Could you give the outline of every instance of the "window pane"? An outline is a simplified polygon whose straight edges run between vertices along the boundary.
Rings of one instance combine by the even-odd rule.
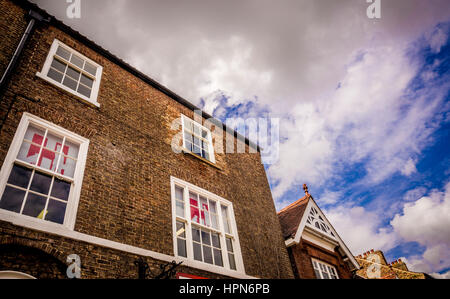
[[[203,246],[203,252],[204,262],[208,263],[213,264],[213,260],[211,247],[207,246]]]
[[[195,207],[191,206],[190,211],[191,209],[191,219],[193,222],[200,223],[199,216],[199,209]]]
[[[62,83],[61,82],[63,78],[63,74],[57,71],[52,68],[50,68],[47,75],[50,78],[58,82],[58,83]]]
[[[222,215],[224,227],[226,233],[230,233],[230,229],[228,221],[227,207],[222,205],[221,206]]]
[[[330,278],[327,272],[322,271],[323,278],[326,279],[330,279]]]
[[[73,178],[74,176],[76,165],[76,161],[70,158],[62,156],[60,161],[59,163],[58,170],[57,172],[63,175],[68,177]]]
[[[220,248],[220,241],[219,234],[215,233],[211,233],[211,235],[212,243],[213,247]]]
[[[175,198],[180,201],[184,201],[183,196],[183,188],[181,188],[177,186],[175,188]]]
[[[187,257],[186,246],[186,240],[177,238],[177,252],[178,256]]]
[[[230,238],[226,238],[226,241],[227,249],[229,252],[233,252],[232,240]]]
[[[202,242],[200,240],[200,231],[198,229],[194,228],[192,228],[192,235],[193,241],[200,242],[198,243]]]
[[[71,185],[71,184],[61,180],[55,178],[54,181],[52,188],[51,196],[59,199],[67,201],[69,196]]]
[[[79,78],[80,80],[80,75],[81,73],[73,68],[72,67],[68,67],[67,71],[66,72],[66,76],[68,76],[78,82]]]
[[[10,174],[8,181],[8,183],[16,186],[24,188],[28,188],[28,186],[32,172],[32,171],[24,167],[16,165],[14,165]]]
[[[231,269],[236,270],[236,265],[235,261],[234,254],[228,253],[228,255],[230,266]]]
[[[216,202],[211,200],[209,200],[209,204],[210,210],[212,213],[216,213],[217,214],[216,206]]]
[[[184,212],[184,203],[179,201],[176,201],[176,215],[184,218],[185,217]]]
[[[214,257],[214,261],[215,265],[222,266],[223,266],[223,263],[221,250],[215,249],[213,249]]]
[[[206,198],[202,197],[200,197],[201,206],[202,210],[201,217],[201,223],[204,225],[209,226],[211,225],[210,222],[208,202]]]
[[[40,146],[32,144],[27,142],[23,142],[18,154],[17,159],[31,164],[36,165],[36,164],[40,150]]]
[[[96,74],[96,72],[97,68],[93,65],[86,61],[84,68],[84,70],[91,74],[95,76]]]
[[[201,232],[202,238],[202,243],[207,245],[211,245],[211,242],[210,233],[202,230]]]
[[[211,225],[213,228],[218,229],[218,225],[217,216],[216,214],[211,214],[211,223],[212,221]]]
[[[44,197],[30,193],[29,193],[26,200],[25,206],[23,212],[24,215],[27,215],[33,217],[37,217],[41,219],[44,219],[44,210],[46,202],[46,197]]]
[[[91,94],[91,89],[87,87],[83,86],[85,85],[80,84],[78,87],[77,91],[81,94],[89,98],[90,98]]]
[[[202,258],[201,245],[197,243],[193,242],[194,259],[200,261],[202,261]]]
[[[94,81],[90,78],[86,76],[83,73],[81,76],[80,82],[90,88],[92,88],[93,84]]]
[[[25,196],[25,191],[23,191],[7,186],[6,187],[2,197],[0,201],[0,208],[14,212],[19,213]]]
[[[77,81],[74,80],[69,77],[66,76],[63,82],[64,85],[74,90],[78,89],[77,88],[77,83],[78,85]]]
[[[176,231],[177,237],[185,239],[186,238],[185,231],[185,227],[184,223],[177,221],[176,224],[177,233]]]
[[[67,205],[66,203],[54,200],[50,200],[48,205],[47,212],[48,213],[45,218],[46,220],[60,224],[63,224]]]
[[[59,46],[56,52],[56,54],[65,59],[66,59],[68,62],[71,54],[70,53],[70,52],[60,46]]]
[[[72,63],[80,68],[83,68],[84,62],[84,60],[76,55],[73,54],[70,61]]]
[[[322,279],[319,271],[315,269],[314,271],[317,279]]]
[[[39,160],[38,166],[43,167],[41,168],[47,169],[52,171],[56,171],[56,166],[60,155],[55,153],[55,152],[45,149],[43,149],[40,157]]]
[[[36,172],[35,171],[30,188],[30,190],[40,193],[44,195],[48,195],[52,178],[51,176],[46,175]]]
[[[66,140],[63,151],[64,156],[65,155],[73,158],[76,159],[78,158],[79,146],[79,145]]]
[[[53,60],[51,66],[52,67],[58,71],[62,73],[64,73],[66,68],[66,64],[59,61],[60,60],[54,59]]]

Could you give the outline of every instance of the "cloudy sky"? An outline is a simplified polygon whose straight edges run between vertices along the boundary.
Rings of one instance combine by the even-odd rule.
[[[277,210],[303,196],[301,185],[307,183],[312,194],[355,255],[373,248],[384,250],[388,259],[403,257],[411,269],[450,277],[450,74],[450,2],[446,0],[381,0],[381,19],[368,19],[366,11],[369,4],[364,0],[226,1],[198,0],[172,1],[81,0],[81,19],[69,19],[66,15],[66,0],[34,0],[37,4],[148,75],[221,120],[231,117],[274,117],[280,119],[279,161],[266,167]]]

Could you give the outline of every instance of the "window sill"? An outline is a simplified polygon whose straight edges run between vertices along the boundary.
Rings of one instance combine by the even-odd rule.
[[[182,152],[187,155],[194,157],[207,164],[219,170],[223,170],[222,168],[218,166],[214,163],[204,158],[197,155],[192,152],[185,149],[182,149]]]
[[[99,103],[88,98],[82,95],[77,93],[60,83],[44,75],[40,72],[36,72],[36,76],[58,88],[68,93],[84,103],[88,104],[88,105],[96,108],[100,108],[100,104]]]

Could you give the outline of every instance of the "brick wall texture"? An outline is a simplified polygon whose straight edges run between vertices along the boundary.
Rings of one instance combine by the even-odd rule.
[[[295,278],[306,279],[316,279],[316,277],[312,262],[312,258],[319,260],[335,267],[338,273],[339,279],[351,279],[353,276],[346,262],[344,262],[340,254],[335,251],[333,252],[318,246],[301,238],[300,243],[288,248],[288,250],[294,272]]]
[[[260,154],[215,154],[218,169],[190,155],[174,153],[171,149],[171,140],[179,131],[171,129],[171,123],[183,114],[192,118],[193,111],[159,91],[55,27],[39,25],[28,42],[15,72],[0,103],[0,119],[6,118],[0,133],[0,163],[3,163],[23,113],[28,112],[91,140],[89,147],[75,227],[75,231],[173,256],[173,251],[170,176],[179,178],[231,201],[233,205],[246,274],[263,278],[292,278],[293,275],[264,168],[260,161]],[[36,249],[42,250],[42,259],[53,265],[50,276],[59,278],[57,263],[52,257],[64,264],[67,254],[78,253],[83,261],[82,278],[133,278],[138,274],[132,262],[138,257],[129,254],[11,225],[0,220],[0,253],[6,262],[0,264],[1,268],[16,267],[7,248],[24,248],[23,256],[15,263],[25,263]],[[41,70],[51,45],[55,38],[101,65],[103,70],[98,99],[101,108],[93,107],[37,77],[36,73]],[[26,27],[26,10],[11,1],[1,0],[0,8],[0,73],[4,71]],[[219,276],[194,269],[182,269],[188,273],[214,278]],[[30,268],[30,274],[38,273]]]

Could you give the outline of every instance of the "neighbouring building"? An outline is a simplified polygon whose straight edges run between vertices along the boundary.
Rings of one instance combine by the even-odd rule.
[[[383,252],[379,250],[376,251],[372,249],[364,253],[355,257],[361,267],[356,273],[359,277],[367,279],[433,279],[431,276],[425,273],[415,272],[409,271],[409,270],[405,262],[400,259],[398,259],[388,264]]]
[[[209,115],[195,116],[196,107],[28,1],[1,0],[0,5],[0,71],[2,75],[0,95],[0,277],[66,278],[68,266],[81,264],[81,278],[138,278],[138,259],[148,264],[152,273],[158,273],[160,265],[174,261],[183,263],[176,270],[176,277],[237,278],[294,278],[292,269],[258,147],[218,121],[208,122]],[[314,257],[335,267],[341,277],[351,276],[345,267],[354,260],[337,235],[325,241],[302,229],[302,246],[318,253]],[[233,146],[240,142],[245,146],[245,153],[225,154],[216,149],[231,139]],[[288,249],[295,258],[303,253],[302,248],[293,246]],[[307,208],[319,209],[310,198]],[[315,243],[328,244],[321,250]]]
[[[304,185],[305,196],[279,211],[278,215],[282,229],[284,239],[289,255],[295,278],[302,279],[350,279],[354,278],[354,273],[360,266],[345,244],[319,207],[313,198],[309,193],[306,185]]]

